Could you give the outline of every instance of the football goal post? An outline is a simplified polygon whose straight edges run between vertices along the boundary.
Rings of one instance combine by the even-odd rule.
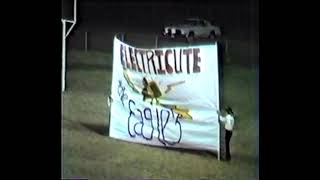
[[[62,92],[64,92],[66,87],[66,41],[68,36],[75,25],[77,20],[77,0],[62,0],[62,19],[61,17],[62,25],[62,69]],[[67,27],[67,23],[71,23],[71,25],[68,29]]]

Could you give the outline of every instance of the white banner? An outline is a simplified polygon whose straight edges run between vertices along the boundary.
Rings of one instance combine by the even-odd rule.
[[[142,49],[133,47],[122,42],[114,37],[113,66],[111,98],[112,98],[110,121],[110,136],[114,138],[132,142],[161,146],[206,150],[219,152],[219,127],[218,116],[216,112],[219,108],[218,58],[217,49],[217,44],[155,49]]]

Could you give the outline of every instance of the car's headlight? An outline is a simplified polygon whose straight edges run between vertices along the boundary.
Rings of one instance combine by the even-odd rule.
[[[171,31],[173,33],[177,32],[176,31],[176,29],[172,28]]]

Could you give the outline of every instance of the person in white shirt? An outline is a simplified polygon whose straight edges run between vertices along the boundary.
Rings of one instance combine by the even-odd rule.
[[[230,148],[229,143],[230,145],[230,141],[232,134],[234,123],[234,114],[231,108],[229,107],[227,108],[226,109],[226,116],[222,116],[220,112],[218,111],[217,111],[219,116],[219,120],[224,123],[225,133],[226,153],[226,160],[229,161],[231,160]]]

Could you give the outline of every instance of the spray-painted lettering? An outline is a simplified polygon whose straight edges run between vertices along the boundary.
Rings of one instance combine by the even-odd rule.
[[[129,111],[128,122],[128,132],[131,137],[141,136],[146,140],[153,140],[153,135],[156,131],[158,134],[158,140],[165,146],[170,145],[174,145],[180,142],[182,135],[182,130],[180,120],[179,122],[180,115],[179,115],[168,109],[161,109],[154,107],[151,108],[147,107],[140,109],[136,107],[136,103],[130,99],[128,102]],[[170,126],[170,133],[168,128],[168,126]]]

